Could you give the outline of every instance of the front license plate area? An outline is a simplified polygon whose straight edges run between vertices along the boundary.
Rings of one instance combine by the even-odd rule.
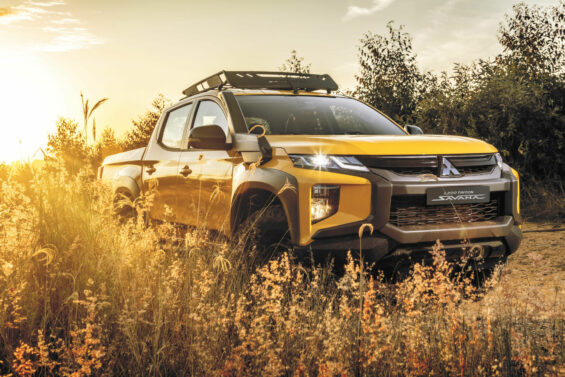
[[[440,187],[427,189],[426,194],[426,202],[428,206],[437,205],[459,204],[480,203],[486,203],[490,201],[490,190],[488,186],[465,186],[463,187]]]

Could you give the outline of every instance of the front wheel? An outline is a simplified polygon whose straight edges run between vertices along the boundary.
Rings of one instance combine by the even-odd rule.
[[[289,228],[284,210],[280,205],[272,205],[253,212],[243,223],[239,228],[244,241],[245,247],[249,249],[255,246],[261,258],[270,259],[277,256],[281,253],[292,249]]]

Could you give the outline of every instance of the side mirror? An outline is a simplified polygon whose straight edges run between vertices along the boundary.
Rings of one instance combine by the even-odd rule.
[[[226,136],[223,130],[220,126],[216,125],[205,125],[203,126],[197,127],[191,130],[189,137],[189,146],[190,146],[196,149],[221,150],[226,150],[230,148],[226,141]]]
[[[420,127],[413,125],[406,125],[404,128],[406,132],[407,132],[412,135],[417,135],[424,134],[424,133]]]

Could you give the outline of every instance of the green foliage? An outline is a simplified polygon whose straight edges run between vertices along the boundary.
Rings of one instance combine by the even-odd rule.
[[[541,80],[525,79],[524,73],[520,66],[512,65],[499,66],[496,62],[482,61],[471,67],[460,67],[460,74],[449,77],[444,76],[427,96],[420,103],[414,115],[418,122],[427,132],[457,134],[484,139],[499,148],[509,163],[519,170],[527,180],[537,179],[549,184],[556,184],[562,182],[565,163],[562,158],[565,154],[565,83],[547,75]],[[469,78],[472,85],[467,87],[464,78]]]
[[[304,57],[298,57],[296,50],[291,50],[291,56],[279,67],[279,71],[283,72],[304,73],[310,73],[311,68],[311,64],[304,64]]]
[[[134,149],[146,146],[155,127],[164,109],[170,105],[171,101],[162,94],[160,94],[152,101],[152,106],[153,108],[147,111],[136,120],[132,121],[132,127],[125,136],[122,145],[123,149],[126,150]]]
[[[499,32],[499,41],[504,49],[504,57],[511,60],[522,69],[532,75],[543,73],[550,74],[565,73],[565,2],[561,1],[559,5],[545,8],[533,5],[527,5],[523,3],[516,4],[513,8],[514,14],[510,16],[506,15],[505,23],[501,25]]]
[[[88,162],[89,151],[85,140],[79,130],[77,122],[61,117],[56,121],[56,133],[48,135],[47,150],[48,155],[53,159],[63,162],[65,167],[70,174],[75,174],[81,169],[85,167],[85,162]]]
[[[412,122],[412,114],[417,105],[421,93],[426,86],[427,76],[420,73],[415,60],[416,56],[412,49],[412,44],[410,35],[403,31],[403,25],[396,29],[392,21],[387,24],[388,36],[377,35],[369,32],[362,37],[359,52],[360,74],[356,76],[357,84],[354,95],[382,111],[397,121],[402,122]]]
[[[123,151],[120,142],[116,137],[114,132],[111,128],[107,127],[103,130],[99,141],[93,145],[87,145],[83,136],[79,129],[78,124],[74,121],[62,117],[57,120],[55,133],[48,135],[46,162],[51,166],[51,169],[58,169],[57,165],[62,165],[65,169],[67,173],[74,176],[84,169],[94,174],[106,156]]]
[[[106,157],[123,151],[120,141],[115,135],[113,128],[106,127],[103,131],[98,142],[91,149],[91,159],[94,166],[98,166],[102,164],[103,161]]]

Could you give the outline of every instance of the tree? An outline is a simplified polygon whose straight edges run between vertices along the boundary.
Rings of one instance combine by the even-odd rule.
[[[78,129],[78,124],[74,121],[61,117],[56,121],[56,133],[48,135],[47,149],[47,153],[49,157],[63,162],[65,167],[70,174],[75,174],[88,163],[88,158],[89,152],[85,140]]]
[[[565,73],[565,1],[553,7],[542,7],[520,3],[513,6],[513,15],[506,15],[504,23],[500,26],[498,38],[504,50],[501,58],[511,59],[515,64],[519,65],[530,74],[551,73],[549,74]]]
[[[403,32],[403,25],[396,29],[392,21],[387,24],[388,36],[379,35],[368,32],[364,36],[359,47],[360,74],[355,76],[357,85],[353,95],[383,111],[397,121],[402,123],[412,121],[412,114],[418,102],[421,92],[425,87],[424,83],[430,75],[422,75],[416,64],[416,55],[413,51],[411,38],[408,33]]]
[[[84,120],[84,134],[85,144],[88,144],[87,137],[87,132],[88,132],[87,128],[89,119],[92,115],[95,110],[105,102],[109,99],[108,98],[104,98],[96,102],[92,108],[89,108],[89,102],[87,98],[85,102],[85,100],[82,91],[80,94],[81,97],[82,109]],[[93,119],[93,140],[96,141],[96,130],[95,119]]]
[[[310,73],[311,64],[304,64],[304,57],[298,57],[296,50],[292,50],[290,58],[289,58],[279,67],[279,71],[283,72],[304,73]]]
[[[92,165],[96,167],[101,165],[101,164],[106,157],[113,154],[119,153],[122,151],[122,147],[120,141],[116,138],[114,130],[110,127],[106,127],[103,131],[101,135],[100,139],[92,150],[90,158]]]
[[[152,109],[148,110],[136,120],[132,121],[133,126],[125,136],[121,147],[125,150],[134,149],[146,146],[157,123],[164,109],[170,105],[171,101],[162,94],[160,94],[152,101]]]

